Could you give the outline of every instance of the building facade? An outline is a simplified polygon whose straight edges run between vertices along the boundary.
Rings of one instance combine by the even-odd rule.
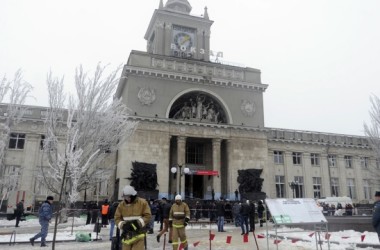
[[[354,202],[371,201],[378,180],[379,162],[364,137],[315,132],[265,128],[264,120],[263,95],[268,86],[261,82],[261,73],[258,69],[228,65],[218,62],[221,53],[210,51],[210,32],[212,24],[206,8],[202,16],[190,15],[191,5],[187,0],[168,0],[165,5],[161,0],[146,30],[147,52],[132,51],[124,68],[115,96],[122,99],[132,111],[131,118],[139,121],[138,127],[132,137],[121,147],[116,155],[110,157],[110,164],[116,165],[113,177],[89,193],[87,199],[120,196],[123,187],[128,184],[133,162],[141,162],[155,165],[158,182],[159,197],[171,197],[179,193],[188,198],[210,199],[214,192],[216,198],[222,197],[233,199],[235,190],[239,189],[238,170],[254,169],[261,170],[262,190],[270,198],[282,197],[313,198],[328,196],[350,196]],[[20,168],[20,190],[30,190],[43,197],[41,189],[32,174],[41,164],[41,139],[43,135],[43,116],[44,108],[30,107],[24,121],[13,131],[5,165]],[[17,142],[23,140],[23,147],[18,149]]]

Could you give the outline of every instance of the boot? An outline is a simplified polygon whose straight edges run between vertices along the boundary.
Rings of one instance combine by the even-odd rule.
[[[34,238],[30,238],[29,240],[32,246],[34,246],[34,240],[35,242]]]
[[[154,234],[153,229],[149,229],[148,234],[153,234],[153,232]]]
[[[158,235],[156,236],[157,242],[160,242],[160,237],[162,236]]]

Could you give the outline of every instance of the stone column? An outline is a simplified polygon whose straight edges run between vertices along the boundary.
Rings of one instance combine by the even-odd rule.
[[[343,155],[337,155],[337,164],[339,176],[339,196],[349,196],[347,193],[347,173],[345,164],[345,160]]]
[[[235,199],[234,192],[239,187],[239,183],[237,183],[237,178],[238,174],[237,173],[237,169],[232,169],[233,163],[233,153],[232,140],[228,139],[229,140],[226,140],[227,165],[227,169],[226,174],[228,175],[226,179],[228,182],[223,184],[227,185],[227,191],[228,192],[227,196],[230,200],[234,200]]]
[[[328,197],[331,196],[331,176],[329,162],[328,158],[328,154],[323,154],[325,153],[321,154],[320,166],[321,168],[322,186],[322,191],[321,195],[324,197]]]
[[[363,185],[363,169],[361,165],[361,162],[359,157],[353,157],[354,159],[353,158],[354,177],[353,176],[355,183],[356,199],[357,201],[364,200]]]
[[[218,199],[221,195],[221,149],[221,139],[218,139],[216,138],[212,140],[212,149],[213,165],[213,169],[214,171],[218,171],[219,175],[219,177],[215,176],[213,178],[213,187],[215,194],[215,198]]]
[[[40,169],[36,167],[42,163],[37,161],[42,153],[40,149],[40,145],[41,137],[40,135],[32,134],[27,134],[24,146],[24,151],[26,153],[23,159],[22,163],[20,167],[23,169],[20,173],[20,175],[17,189],[22,190],[29,190],[32,192],[36,191],[34,189],[36,179],[33,175]]]
[[[285,178],[286,194],[285,196],[289,198],[293,198],[293,191],[289,185],[290,181],[294,181],[294,174],[292,158],[292,152],[284,151],[284,172]]]
[[[177,139],[177,164],[183,167],[182,168],[182,169],[178,168],[177,171],[177,194],[179,194],[179,189],[181,189],[180,195],[181,195],[184,200],[185,198],[185,180],[184,175],[182,175],[183,170],[185,168],[186,158],[186,137],[178,136]],[[181,185],[181,188],[179,188],[179,185]]]
[[[304,194],[303,198],[310,197],[314,197],[314,192],[312,178],[313,178],[313,174],[311,174],[313,170],[311,164],[311,154],[309,153],[303,153],[302,162],[302,175],[304,179],[303,187],[304,189]]]

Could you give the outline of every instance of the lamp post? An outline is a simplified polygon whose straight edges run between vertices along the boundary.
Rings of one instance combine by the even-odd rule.
[[[181,190],[181,181],[183,174],[188,174],[190,171],[191,170],[184,165],[175,164],[171,169],[171,172],[174,174],[179,173],[179,178],[178,178],[176,190],[177,194],[178,194],[182,195]],[[184,167],[183,172],[182,169],[183,165]]]
[[[289,182],[289,185],[292,190],[293,196],[294,199],[295,197],[295,188],[298,187],[298,181],[293,181]]]

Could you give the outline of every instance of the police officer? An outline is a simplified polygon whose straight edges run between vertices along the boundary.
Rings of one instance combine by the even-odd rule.
[[[148,202],[144,198],[137,197],[137,193],[133,186],[128,185],[123,188],[123,200],[118,206],[115,213],[115,222],[119,229],[122,230],[121,239],[122,237],[122,250],[144,250],[144,239],[146,236],[146,226],[149,222],[151,218],[151,213]]]
[[[182,202],[182,198],[181,195],[176,195],[175,198],[175,202],[172,206],[169,215],[169,226],[172,230],[172,240],[173,250],[177,250],[179,245],[182,244],[184,250],[188,250],[188,245],[186,235],[185,228],[188,224],[190,219],[190,210],[188,206],[185,202]],[[178,238],[180,238],[180,242],[179,243]]]
[[[378,235],[378,237],[380,242],[380,192],[378,191],[376,191],[375,196],[374,211],[373,213],[372,224],[376,231]]]

